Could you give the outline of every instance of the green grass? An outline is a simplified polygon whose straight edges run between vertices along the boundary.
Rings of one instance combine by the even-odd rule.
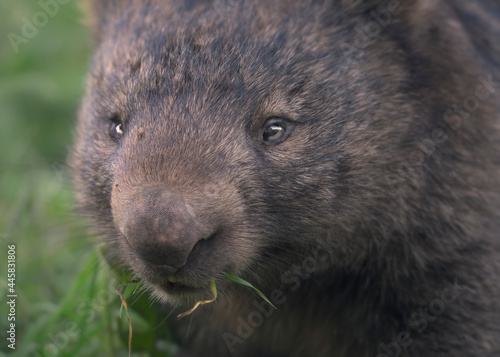
[[[99,255],[95,238],[88,233],[83,222],[72,212],[74,199],[65,164],[67,149],[71,144],[79,101],[83,94],[86,69],[90,58],[90,38],[85,28],[80,23],[82,16],[78,8],[78,0],[59,7],[59,11],[25,44],[20,44],[17,54],[6,36],[10,33],[22,34],[23,18],[32,19],[33,15],[42,10],[37,1],[1,1],[0,26],[2,37],[0,41],[0,302],[0,330],[5,332],[8,328],[6,299],[7,293],[7,244],[15,244],[17,253],[16,280],[17,301],[16,308],[17,349],[13,352],[3,336],[0,344],[0,356],[128,356],[128,327],[126,317],[119,318],[121,302],[112,289],[118,287],[118,281]],[[146,296],[137,294],[128,301],[134,330],[133,356],[167,355],[154,349],[159,340],[165,345],[170,338],[167,326],[162,321],[166,313],[153,306]]]

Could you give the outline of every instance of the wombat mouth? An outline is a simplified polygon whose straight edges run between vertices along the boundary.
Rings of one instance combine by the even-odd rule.
[[[172,283],[168,281],[158,287],[169,294],[197,294],[205,290],[207,290],[201,287],[194,287],[185,285],[181,283]]]
[[[211,294],[210,285],[209,281],[205,282],[200,282],[196,285],[189,282],[181,281],[172,282],[167,278],[165,281],[161,282],[148,283],[155,296],[173,305],[185,305],[190,304],[197,300],[202,300],[208,298]]]
[[[205,279],[196,282],[191,280],[183,279],[182,274],[178,274],[182,277],[163,276],[145,279],[146,284],[155,292],[157,296],[170,301],[173,302],[172,299],[177,302],[183,303],[200,296],[204,296],[210,293],[210,289],[209,280],[205,281]]]

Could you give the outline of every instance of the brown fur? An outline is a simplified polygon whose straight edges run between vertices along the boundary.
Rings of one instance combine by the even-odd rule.
[[[185,321],[174,322],[185,355],[244,356],[471,356],[500,356],[500,158],[499,118],[500,108],[500,6],[493,0],[403,0],[384,27],[375,18],[394,8],[394,1],[292,1],[98,0],[86,3],[95,40],[95,54],[78,123],[76,145],[71,159],[79,202],[121,260],[138,274],[157,298],[185,309],[198,299],[209,297],[209,281],[215,278],[220,296],[215,303],[201,308]],[[267,312],[253,293],[222,277],[222,271],[243,277],[268,294],[279,307],[246,335],[241,321]],[[277,146],[260,142],[263,124],[271,117],[285,118],[291,129],[289,137]],[[170,260],[167,250],[190,255],[179,270],[148,264],[149,258]],[[117,141],[109,137],[110,121],[123,123],[124,135]],[[163,202],[153,202],[150,187],[167,197]],[[368,36],[355,29],[373,29]]]

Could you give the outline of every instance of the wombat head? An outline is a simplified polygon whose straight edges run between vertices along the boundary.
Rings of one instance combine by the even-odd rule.
[[[460,136],[440,143],[440,150],[424,147],[422,160],[400,168],[430,134],[446,109],[457,98],[465,98],[467,87],[477,78],[454,63],[453,57],[467,58],[468,45],[456,45],[455,36],[461,29],[446,11],[428,1],[415,1],[412,10],[389,11],[385,1],[300,1],[124,1],[90,1],[92,27],[96,40],[94,60],[90,71],[87,94],[80,113],[74,154],[71,158],[79,201],[119,257],[147,282],[156,295],[174,304],[207,296],[210,279],[218,280],[218,289],[224,289],[221,272],[228,272],[256,282],[279,281],[281,267],[304,259],[319,247],[332,254],[318,266],[317,273],[361,266],[385,267],[396,275],[408,270],[392,268],[413,262],[421,267],[467,241],[461,223],[449,215],[449,205],[463,205],[461,194],[447,194],[468,187],[454,167],[455,155],[462,147]],[[375,19],[372,12],[385,15],[386,23],[375,37],[356,31]],[[463,132],[474,141],[482,129],[463,122]],[[442,65],[463,75],[460,80],[442,75]],[[447,168],[456,170],[449,188],[445,182]],[[460,156],[484,151],[483,143]],[[451,131],[444,122],[438,122],[444,136]],[[457,233],[450,239],[442,239],[448,228]],[[484,104],[477,113],[487,112],[491,108]],[[446,45],[447,53],[433,51]]]

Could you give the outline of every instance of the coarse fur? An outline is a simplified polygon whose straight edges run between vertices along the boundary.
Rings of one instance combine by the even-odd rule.
[[[399,356],[500,356],[500,40],[500,6],[496,0],[316,1],[89,0],[86,5],[96,47],[77,127],[75,148],[71,158],[77,195],[83,213],[89,215],[115,255],[144,281],[155,297],[184,311],[199,299],[210,298],[209,280],[215,279],[220,297],[183,320],[172,320],[184,356],[334,356],[338,357]],[[261,135],[270,117],[285,120],[288,138],[277,145],[267,145]],[[264,292],[278,306],[275,312],[251,291],[223,277],[223,271],[244,278]],[[124,136],[113,138],[109,130],[120,123]],[[151,223],[148,212],[171,220]],[[158,238],[163,229],[175,238]],[[162,267],[148,263],[168,259]],[[160,206],[161,214],[150,208]]]

